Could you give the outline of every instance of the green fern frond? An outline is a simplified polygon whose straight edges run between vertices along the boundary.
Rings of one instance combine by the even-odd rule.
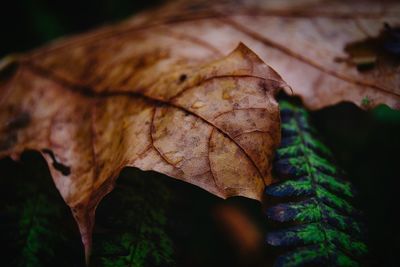
[[[2,245],[1,266],[18,267],[51,267],[78,266],[83,260],[80,237],[69,209],[65,204],[54,185],[48,172],[46,164],[38,153],[28,152],[22,155],[21,162],[15,162],[10,159],[3,159],[0,163],[3,171],[0,183],[0,241]]]
[[[266,213],[269,221],[282,225],[280,229],[271,231],[267,235],[267,243],[272,246],[287,247],[290,251],[278,256],[274,266],[359,266],[358,259],[366,253],[367,248],[364,242],[360,241],[362,236],[362,228],[355,218],[359,217],[359,212],[351,205],[351,200],[354,196],[354,191],[349,182],[339,178],[342,174],[338,168],[331,162],[332,154],[324,144],[316,138],[316,130],[310,125],[307,112],[303,109],[287,102],[281,102],[282,136],[282,145],[277,151],[274,171],[281,182],[270,185],[266,189],[267,196],[281,199],[281,202],[267,209]]]
[[[57,239],[63,238],[51,230],[55,227],[52,227],[52,222],[48,219],[61,216],[56,205],[52,204],[44,194],[40,194],[32,199],[28,200],[23,204],[21,216],[19,222],[19,240],[22,248],[21,257],[19,260],[19,266],[39,267],[43,266],[41,255],[46,255],[46,257],[53,258],[56,256],[52,247],[51,244],[57,242]]]
[[[94,245],[93,266],[100,267],[133,267],[156,266],[174,266],[172,242],[166,230],[166,213],[170,196],[169,191],[163,182],[160,177],[146,180],[141,177],[141,172],[130,170],[121,175],[119,179],[117,188],[111,193],[110,198],[106,198],[100,206],[98,211],[99,217],[96,223],[104,229],[100,233],[95,231],[94,238]],[[151,191],[151,194],[144,192]]]
[[[59,245],[66,238],[56,229],[55,220],[59,220],[61,216],[60,209],[45,193],[38,193],[22,203],[17,203],[7,207],[3,214],[8,219],[1,222],[0,227],[1,231],[7,231],[3,234],[9,239],[7,251],[16,252],[15,255],[9,264],[13,266],[36,267],[50,266],[53,261],[57,258],[57,249]],[[9,226],[14,224],[14,228]]]

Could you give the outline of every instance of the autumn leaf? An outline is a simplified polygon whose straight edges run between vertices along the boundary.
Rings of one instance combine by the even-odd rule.
[[[243,42],[266,62],[275,69],[292,88],[293,92],[287,87],[286,93],[300,96],[308,109],[317,109],[345,101],[350,101],[365,109],[370,109],[382,103],[396,109],[400,109],[400,41],[399,36],[400,28],[400,3],[395,1],[268,1],[255,0],[255,1],[195,1],[181,1],[144,16],[134,17],[125,24],[128,33],[147,25],[152,25],[151,30],[166,24],[171,35],[180,36],[197,44],[221,52],[231,51],[238,41]]]
[[[86,34],[59,41],[24,56],[42,68],[49,69],[70,81],[78,81],[86,86],[96,86],[97,90],[103,91],[110,87],[123,87],[127,90],[131,86],[151,81],[151,76],[142,81],[143,75],[139,72],[132,74],[133,69],[141,72],[152,71],[160,66],[157,62],[172,69],[179,67],[180,61],[202,62],[212,59],[217,59],[233,50],[240,41],[245,44],[278,72],[290,84],[292,89],[286,88],[287,93],[300,96],[308,108],[317,109],[344,101],[350,101],[363,108],[370,109],[382,103],[396,109],[400,109],[400,57],[399,52],[400,2],[346,1],[282,1],[275,2],[269,1],[187,1],[173,2],[160,8],[139,14],[124,22],[111,26],[104,27]]]
[[[274,95],[279,88],[287,86],[276,72],[266,65],[244,45],[240,44],[231,54],[216,61],[197,65],[182,59],[171,67],[163,61],[176,60],[167,56],[170,51],[146,53],[138,50],[125,65],[118,65],[107,70],[108,76],[98,76],[97,81],[88,79],[86,83],[70,78],[79,68],[70,65],[69,72],[58,73],[53,69],[39,66],[36,59],[23,58],[7,68],[15,67],[14,74],[4,81],[0,89],[0,157],[11,155],[15,159],[26,149],[39,150],[47,161],[56,186],[67,204],[71,207],[74,217],[78,223],[87,255],[89,254],[95,209],[101,199],[112,190],[116,178],[123,167],[132,166],[145,170],[153,170],[199,186],[223,198],[239,195],[260,200],[264,187],[271,182],[271,159],[280,139],[280,127],[279,110]],[[134,67],[129,75],[136,82],[126,81],[125,87],[118,78],[125,66]],[[61,65],[69,64],[51,52],[44,62],[54,60]],[[109,52],[99,53],[99,57],[118,58],[111,46]],[[94,59],[87,57],[84,61]]]
[[[55,183],[66,203],[70,206],[79,225],[85,247],[89,252],[96,205],[111,190],[122,167],[131,166],[146,170],[154,170],[199,186],[221,197],[240,195],[260,200],[265,185],[270,183],[271,158],[279,142],[280,121],[278,107],[273,95],[281,88],[301,97],[308,108],[317,109],[344,101],[350,101],[364,108],[371,108],[383,102],[393,108],[400,108],[398,33],[400,4],[394,3],[323,1],[212,1],[176,1],[154,10],[142,13],[116,25],[103,27],[85,34],[60,40],[26,54],[7,57],[0,62],[0,157],[11,156],[16,159],[25,150],[31,149],[40,151],[47,161]],[[291,86],[287,86],[280,76],[263,62],[274,67]]]
[[[383,103],[395,109],[400,109],[400,67],[399,48],[400,2],[348,1],[213,1],[198,1],[175,1],[163,7],[137,15],[126,21],[114,26],[103,27],[93,32],[58,42],[31,54],[30,58],[43,68],[50,69],[64,78],[96,86],[99,90],[122,85],[128,90],[129,86],[140,84],[144,82],[140,73],[132,74],[132,70],[139,67],[143,72],[153,70],[160,66],[154,63],[163,57],[163,66],[168,65],[173,70],[180,64],[178,58],[193,61],[201,61],[219,57],[230,52],[241,42],[245,44],[278,72],[293,89],[286,88],[287,93],[300,96],[309,109],[317,109],[345,101],[350,101],[363,108],[368,109]],[[142,58],[136,57],[141,52]],[[152,79],[148,76],[146,82]]]

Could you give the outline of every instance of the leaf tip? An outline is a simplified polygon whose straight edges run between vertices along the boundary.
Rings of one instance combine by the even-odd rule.
[[[86,266],[89,266],[91,250],[92,246],[92,235],[94,224],[94,220],[95,216],[94,215],[95,211],[96,210],[86,206],[81,205],[77,207],[71,207],[72,212],[75,219],[78,225],[79,230],[80,232],[81,238],[84,248]]]

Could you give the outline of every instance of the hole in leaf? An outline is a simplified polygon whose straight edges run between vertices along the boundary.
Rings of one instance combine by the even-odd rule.
[[[356,67],[359,72],[368,72],[380,68],[392,68],[398,66],[400,63],[400,27],[393,27],[386,23],[385,23],[379,35],[375,37],[371,37],[360,41],[357,41],[347,44],[344,49],[348,56],[347,58],[336,58],[335,62],[345,63]]]
[[[42,152],[47,154],[52,158],[53,162],[53,167],[60,172],[65,176],[71,175],[70,174],[71,172],[70,167],[63,164],[59,162],[58,162],[53,152],[49,149],[43,149]]]

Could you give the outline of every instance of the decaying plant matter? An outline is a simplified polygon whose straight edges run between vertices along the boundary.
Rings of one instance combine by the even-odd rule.
[[[398,52],[392,45],[399,42],[397,33],[400,5],[395,3],[368,3],[333,1],[328,3],[301,1],[223,1],[210,3],[202,1],[177,1],[153,11],[143,13],[118,24],[59,41],[29,53],[4,59],[1,64],[0,87],[0,157],[11,156],[16,159],[25,149],[39,150],[47,161],[55,183],[65,201],[71,208],[80,229],[87,253],[90,249],[95,209],[99,202],[113,187],[116,178],[123,167],[132,166],[145,170],[154,170],[199,186],[221,197],[240,195],[260,200],[264,186],[271,182],[271,160],[280,141],[280,121],[278,105],[274,97],[279,88],[300,96],[308,108],[316,109],[344,101],[351,101],[364,108],[371,108],[381,103],[400,109],[400,82]]]
[[[51,73],[27,61],[21,62],[12,78],[6,81],[1,89],[1,156],[11,155],[16,157],[25,150],[32,149],[40,151],[46,159],[57,187],[66,202],[71,208],[80,228],[84,244],[89,251],[95,209],[102,197],[112,189],[116,177],[124,166],[132,166],[147,170],[154,170],[199,186],[221,197],[237,195],[260,199],[264,186],[271,181],[271,160],[274,150],[279,143],[279,108],[273,97],[278,87],[286,86],[277,73],[263,63],[256,55],[242,44],[234,52],[218,61],[196,67],[186,66],[162,72],[145,72],[141,86],[133,87],[131,91],[116,87],[103,91],[78,84]],[[157,81],[145,83],[147,75],[156,77]]]

